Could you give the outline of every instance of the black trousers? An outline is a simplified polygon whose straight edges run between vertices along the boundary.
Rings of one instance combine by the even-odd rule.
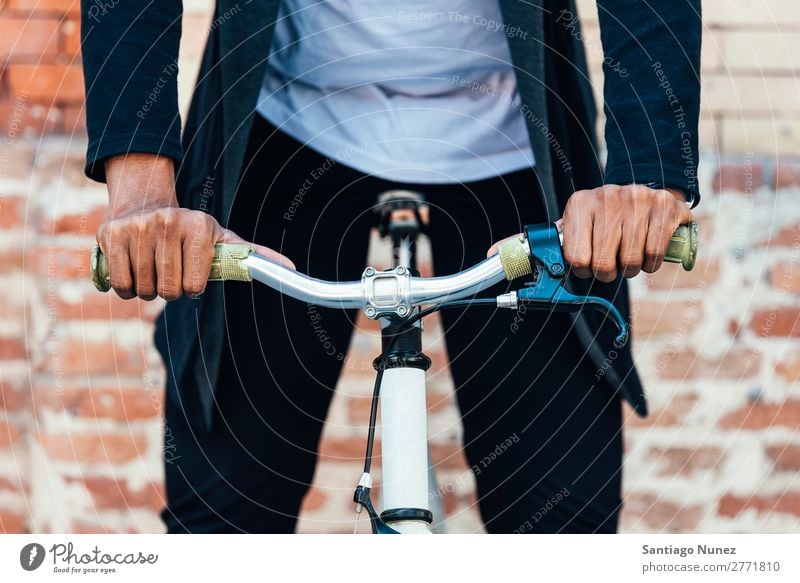
[[[571,330],[565,314],[471,308],[442,312],[448,352],[464,429],[464,449],[470,466],[475,466],[480,511],[488,532],[615,532],[621,503],[621,400],[610,388],[594,383],[595,370]],[[166,477],[168,505],[162,516],[170,532],[293,532],[303,497],[312,481],[321,431],[352,333],[355,313],[307,306],[260,285],[225,284],[228,348],[224,354],[212,433],[195,433],[177,402],[166,403]],[[482,260],[492,242],[520,231],[522,225],[544,221],[533,169],[468,184],[422,185],[389,182],[357,172],[345,164],[355,152],[342,152],[343,162],[329,160],[278,131],[257,116],[230,225],[238,234],[281,251],[295,262],[298,269],[320,279],[357,280],[364,269],[376,195],[394,187],[424,191],[430,206],[430,236],[436,274],[451,274]],[[488,464],[480,462],[510,439],[512,444]],[[506,284],[499,284],[485,295],[505,292]],[[320,328],[329,339],[320,341]]]

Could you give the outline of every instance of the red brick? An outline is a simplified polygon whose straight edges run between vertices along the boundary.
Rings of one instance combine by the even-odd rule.
[[[695,447],[697,448],[685,447],[654,447],[650,449],[649,456],[659,466],[658,475],[667,476],[678,474],[689,475],[695,472],[714,469],[720,464],[724,457],[723,451],[719,448],[707,446]]]
[[[356,395],[348,398],[347,402],[348,416],[351,423],[352,424],[360,426],[367,426],[369,419],[372,401],[371,396],[366,396]]]
[[[648,527],[659,533],[683,533],[695,531],[703,515],[702,507],[689,504],[678,504],[665,500],[658,496],[652,494],[634,493],[625,498],[624,503],[622,520],[624,524],[643,523]]]
[[[95,520],[74,520],[70,522],[69,528],[69,532],[73,534],[139,534],[143,532],[137,523],[132,526],[118,527],[110,527],[107,520],[103,520],[103,516],[97,515]]]
[[[776,364],[775,369],[776,374],[790,383],[800,383],[800,354]]]
[[[48,234],[78,234],[86,236],[92,236],[97,232],[98,226],[106,220],[107,210],[105,205],[99,205],[78,214],[70,214],[60,215],[56,217],[49,217],[41,222],[39,231]]]
[[[761,354],[752,350],[736,349],[727,351],[719,358],[712,358],[704,357],[692,350],[686,350],[663,353],[657,360],[657,366],[660,371],[660,377],[668,379],[690,379],[701,378],[724,379],[739,379],[748,378],[758,374],[762,360]]]
[[[23,339],[17,338],[0,337],[0,360],[6,360],[23,359],[27,358],[27,351],[25,343]]]
[[[0,229],[24,228],[25,216],[27,205],[27,199],[22,197],[0,197]]]
[[[785,227],[773,233],[769,240],[761,245],[761,247],[784,247],[795,248],[800,245],[800,224],[797,224]]]
[[[459,494],[452,490],[448,489],[443,491],[440,497],[443,511],[444,511],[445,515],[451,515],[458,509],[460,501],[459,498]]]
[[[371,404],[371,395],[357,395],[349,397],[347,402],[348,414],[351,423],[360,426],[368,426]],[[435,413],[440,412],[453,406],[452,398],[448,395],[443,396],[429,390],[426,394],[427,408],[428,413]]]
[[[307,512],[314,512],[324,507],[328,500],[328,496],[324,490],[317,486],[313,486],[308,491],[303,500],[300,512],[301,514]]]
[[[774,189],[796,187],[800,186],[800,163],[793,161],[777,160],[772,183]]]
[[[426,405],[428,413],[437,413],[448,409],[454,406],[454,405],[451,393],[443,395],[439,392],[433,392],[429,390],[426,394]],[[434,381],[430,383],[429,389],[439,384]]]
[[[788,399],[781,403],[757,401],[727,414],[719,420],[718,425],[725,429],[762,429],[773,427],[783,426],[795,429],[800,429],[800,399]]]
[[[99,320],[138,319],[152,322],[160,312],[164,305],[164,301],[158,300],[147,302],[135,298],[127,300],[122,299],[114,293],[100,293],[88,282],[80,297],[68,300],[59,295],[52,300],[56,316],[61,319]]]
[[[54,103],[72,102],[79,103],[84,99],[84,91],[82,71],[81,66],[74,64],[48,64],[32,65],[12,64],[8,69],[8,77],[11,89],[15,95],[27,95],[32,102],[37,102],[47,105]]]
[[[165,506],[165,497],[162,485],[150,482],[141,489],[133,490],[129,488],[127,481],[106,477],[93,477],[73,478],[66,478],[67,483],[82,482],[92,497],[95,509],[100,510],[116,509],[121,510],[126,510],[138,508],[145,508],[155,512],[159,511]]]
[[[0,510],[0,533],[7,534],[20,534],[29,532],[27,525],[27,520],[23,514],[7,510]]]
[[[61,38],[61,52],[66,55],[72,57],[79,56],[81,47],[80,28],[80,23],[79,19],[68,19],[62,23],[60,28]]]
[[[10,423],[4,420],[0,419],[0,448],[3,448],[13,446],[19,442],[22,434],[19,427],[15,424]]]
[[[34,58],[36,63],[49,57],[55,57],[58,53],[58,48],[60,21],[56,18],[41,18],[13,17],[5,13],[0,18],[0,58],[5,59],[10,58],[27,57]]]
[[[693,305],[684,301],[671,300],[667,301],[641,300],[634,303],[633,326],[634,334],[641,338],[679,333],[690,329],[702,320],[702,307],[698,302]]]
[[[0,491],[5,491],[17,493],[22,492],[26,490],[26,485],[22,481],[21,477],[18,474],[14,479],[10,479],[5,477],[0,476]]]
[[[713,190],[718,193],[723,190],[733,190],[741,192],[751,192],[765,184],[763,165],[753,162],[748,165],[744,160],[741,164],[723,164],[718,167],[713,180]]]
[[[783,445],[770,446],[765,449],[765,453],[772,463],[772,471],[777,472],[790,472],[795,473],[800,472],[800,445],[788,443]]]
[[[19,282],[19,279],[6,278],[6,281],[0,284],[0,319],[15,320],[20,321],[28,311],[29,303],[19,296],[16,286]]]
[[[16,412],[22,410],[28,406],[29,402],[30,388],[27,375],[20,378],[0,377],[0,409],[9,412]]]
[[[122,422],[130,422],[150,419],[161,414],[162,404],[160,387],[145,388],[141,386],[135,387],[98,387],[92,388],[80,387],[62,388],[57,392],[50,386],[36,387],[34,394],[34,400],[37,410],[42,407],[58,410],[64,410],[75,416],[91,418],[107,418]]]
[[[39,435],[42,445],[47,455],[54,460],[70,462],[76,462],[80,464],[107,463],[116,464],[130,461],[147,453],[147,440],[144,434],[139,432],[126,431],[114,433],[105,432],[85,433],[49,434]]]
[[[79,12],[80,8],[80,0],[6,0],[6,7],[13,10],[28,11],[61,13],[74,12]]]
[[[56,360],[61,373],[74,376],[97,375],[107,374],[117,376],[135,376],[140,375],[147,365],[146,358],[146,351],[150,348],[139,345],[125,345],[104,340],[66,338],[59,336],[53,343],[53,353],[46,360],[45,367],[56,367]]]
[[[87,237],[87,244],[85,248],[62,247],[43,245],[33,250],[33,257],[30,256],[29,267],[32,263],[39,275],[53,278],[57,280],[72,279],[77,279],[90,282],[90,262],[92,245]]]
[[[763,495],[756,493],[751,496],[740,496],[729,494],[722,496],[718,505],[718,514],[726,517],[734,517],[748,510],[755,510],[759,515],[788,514],[800,517],[800,491],[789,491],[771,495]]]
[[[0,101],[0,129],[10,140],[16,140],[26,137],[35,137],[56,132],[59,126],[61,115],[57,109],[34,103],[28,98],[21,96]],[[30,166],[22,166],[28,174]]]
[[[781,337],[800,337],[800,306],[777,306],[767,309],[763,309],[756,312],[751,320],[750,325],[751,330],[758,336],[762,338]]]
[[[771,286],[779,291],[797,294],[800,294],[800,265],[796,262],[780,262],[773,266],[770,272],[769,278]]]
[[[692,271],[686,272],[679,266],[666,263],[655,273],[645,275],[645,281],[648,287],[653,290],[692,289],[702,289],[715,283],[719,280],[720,272],[719,260],[698,259]]]
[[[432,442],[429,447],[430,457],[430,462],[434,467],[444,469],[464,469],[468,468],[463,447],[460,442],[436,443]]]
[[[22,247],[15,248],[10,246],[0,246],[0,273],[10,273],[22,270],[25,254]]]
[[[84,134],[86,131],[86,121],[85,108],[82,106],[69,105],[63,107],[61,111],[64,131],[67,135]]]
[[[727,327],[727,331],[733,339],[738,339],[740,336],[742,328],[741,323],[735,319],[729,319]]]
[[[320,445],[319,455],[321,459],[328,461],[352,461],[359,462],[363,461],[366,447],[366,435],[362,436],[347,438],[335,438],[327,437],[323,439]],[[374,461],[378,460],[380,456],[380,442],[376,439],[374,451]]]
[[[665,407],[650,412],[647,418],[640,418],[627,403],[624,404],[625,424],[632,427],[648,427],[652,426],[667,427],[672,427],[684,425],[686,417],[693,411],[699,401],[699,397],[694,394],[675,395]]]

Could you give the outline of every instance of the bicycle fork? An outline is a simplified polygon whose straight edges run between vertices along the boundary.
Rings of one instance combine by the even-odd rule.
[[[434,519],[429,504],[427,419],[425,374],[432,361],[421,351],[421,321],[406,331],[396,332],[397,323],[389,321],[382,325],[383,346],[389,350],[382,358],[376,359],[375,367],[384,366],[380,398],[381,418],[383,511],[380,516],[387,525],[401,533],[428,533]]]

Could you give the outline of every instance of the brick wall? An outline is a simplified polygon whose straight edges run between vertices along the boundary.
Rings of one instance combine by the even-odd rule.
[[[704,0],[707,27],[704,60],[701,182],[706,196],[697,214],[703,235],[702,260],[690,275],[673,268],[633,281],[635,349],[652,405],[652,416],[643,421],[627,413],[624,530],[629,531],[800,531],[800,301],[800,167],[791,156],[800,154],[800,118],[795,47],[800,33],[800,3],[787,0],[742,3],[731,0]],[[3,58],[0,111],[4,135],[0,150],[0,531],[153,532],[162,529],[157,514],[163,499],[161,420],[163,371],[149,340],[159,303],[127,302],[94,292],[87,278],[89,249],[104,212],[105,190],[82,177],[84,137],[76,0],[6,0],[0,3],[0,54]],[[371,376],[369,364],[379,348],[373,328],[361,322],[323,439],[320,465],[301,519],[301,531],[350,531],[350,498],[364,441]],[[432,452],[442,490],[447,528],[452,532],[480,531],[472,481],[460,451],[460,426],[441,344],[426,347],[435,360],[429,397]],[[210,1],[187,0],[179,84],[185,108],[209,19]],[[581,2],[590,57],[596,77],[600,60],[593,3]],[[373,245],[372,264],[387,263],[386,250]],[[428,338],[438,337],[434,320]]]

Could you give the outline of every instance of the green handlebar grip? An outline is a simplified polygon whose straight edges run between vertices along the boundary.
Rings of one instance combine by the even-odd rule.
[[[688,224],[679,226],[672,236],[663,261],[674,263],[681,263],[683,267],[686,271],[691,271],[694,266],[698,250],[698,227],[696,222],[692,221]]]
[[[249,269],[241,262],[252,253],[252,248],[246,244],[217,243],[209,275],[208,281],[253,281]],[[109,291],[111,287],[107,261],[99,245],[95,245],[92,252],[91,261],[91,273],[92,281],[98,291],[105,292]]]

